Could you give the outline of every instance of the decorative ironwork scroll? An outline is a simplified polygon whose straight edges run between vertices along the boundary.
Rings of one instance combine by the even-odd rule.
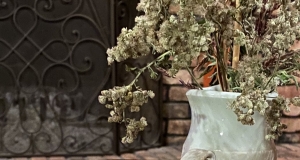
[[[106,62],[106,49],[114,43],[114,31],[113,21],[114,0],[108,0],[0,0],[0,156],[31,155],[104,154],[112,154],[117,152],[117,138],[115,125],[107,123],[108,111],[98,103],[97,98],[101,90],[111,87],[111,71]]]
[[[124,127],[119,130],[115,124],[106,123],[109,110],[99,104],[97,98],[101,90],[110,88],[114,83],[115,72],[106,63],[106,49],[112,46],[122,27],[132,27],[134,23],[134,17],[138,14],[135,9],[138,0],[0,0],[0,139],[0,157],[43,155],[65,155],[112,154],[160,145],[161,128],[159,119],[160,115],[160,95],[160,88],[157,81],[150,80],[144,76],[139,80],[144,88],[155,90],[157,97],[143,108],[142,114],[149,113],[147,117],[149,125],[136,142],[130,145],[119,144],[120,138],[124,133]],[[117,84],[126,83],[130,80],[132,74],[124,74],[122,64],[118,64],[116,73],[118,80]],[[141,65],[153,57],[149,57],[135,61],[127,61],[128,65]],[[141,115],[131,115],[139,117]]]

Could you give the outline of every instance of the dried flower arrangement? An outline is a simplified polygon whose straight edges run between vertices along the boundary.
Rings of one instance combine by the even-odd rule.
[[[299,70],[299,50],[291,50],[290,48],[300,37],[300,27],[299,22],[300,0],[256,0],[141,0],[136,9],[144,14],[135,18],[136,24],[133,29],[123,29],[117,40],[117,46],[107,50],[109,65],[115,61],[119,62],[131,58],[136,58],[151,54],[156,55],[156,59],[142,68],[131,68],[127,69],[137,73],[136,78],[127,86],[117,86],[112,89],[102,91],[98,101],[111,110],[111,116],[108,120],[109,122],[126,123],[127,135],[122,139],[122,143],[131,143],[137,136],[138,132],[143,130],[147,123],[143,116],[139,121],[127,118],[124,111],[128,109],[132,112],[138,112],[143,104],[147,102],[148,98],[153,98],[155,94],[151,91],[143,90],[135,84],[139,76],[146,70],[150,71],[151,78],[157,78],[158,72],[173,78],[180,69],[187,69],[193,77],[194,83],[181,82],[187,87],[203,89],[201,85],[195,80],[216,68],[215,74],[221,87],[224,92],[238,92],[242,94],[229,106],[237,116],[237,120],[246,125],[253,125],[255,122],[252,116],[255,110],[265,117],[270,128],[265,138],[269,140],[278,138],[286,126],[279,121],[283,110],[289,110],[288,104],[292,103],[298,106],[300,105],[300,97],[295,97],[289,100],[279,96],[268,103],[266,99],[268,93],[276,91],[276,87],[293,81],[298,86],[295,72]],[[197,59],[198,65],[194,70],[204,69],[200,77],[196,77],[190,68],[191,61]]]

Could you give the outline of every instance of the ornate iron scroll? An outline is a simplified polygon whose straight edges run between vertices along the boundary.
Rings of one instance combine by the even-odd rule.
[[[106,62],[106,50],[114,41],[114,30],[113,21],[114,0],[108,0],[0,0],[0,131],[0,156],[31,155],[63,155],[112,154],[117,152],[116,129],[114,125],[107,123],[108,111],[96,101],[100,91],[112,86],[111,82],[111,71]]]

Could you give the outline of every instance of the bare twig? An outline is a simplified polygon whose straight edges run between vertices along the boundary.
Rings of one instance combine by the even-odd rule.
[[[238,65],[240,52],[240,45],[238,45],[234,44],[233,51],[232,67],[234,69],[236,69]],[[237,21],[241,21],[241,15],[239,11],[237,11],[235,16]],[[237,22],[235,22],[234,29],[237,30],[241,30],[241,27],[239,23]],[[236,7],[237,9],[240,5],[240,1],[238,0],[236,0]]]
[[[188,82],[186,83],[182,80],[180,79],[179,81],[183,86],[188,88],[189,89],[198,89],[196,86]]]

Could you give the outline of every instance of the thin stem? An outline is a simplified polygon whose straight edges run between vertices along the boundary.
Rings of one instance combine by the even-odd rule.
[[[141,69],[140,70],[136,76],[133,80],[129,85],[132,86],[137,80],[140,76],[146,69],[150,67],[158,61],[159,61],[165,56],[171,53],[171,51],[169,51],[164,53],[158,57],[153,61],[149,63],[144,67]]]
[[[229,55],[228,50],[226,44],[227,42],[225,38],[223,41],[223,46],[222,44],[223,48],[223,52],[224,56],[225,67],[227,67],[228,59],[228,53]]]
[[[236,69],[238,65],[240,52],[240,46],[235,44],[234,43],[233,52],[232,67],[234,69]],[[234,29],[237,30],[241,30],[241,26],[240,25],[237,21],[240,21],[241,20],[241,16],[239,11],[238,10],[235,16],[236,17],[236,21],[234,25]],[[240,1],[238,0],[236,0],[236,7],[237,9],[240,5]]]
[[[202,91],[203,89],[203,88],[198,82],[196,78],[189,67],[186,67],[187,70],[191,76],[193,80],[193,82],[194,80],[198,88],[199,87]]]
[[[125,111],[123,109],[123,118],[122,122],[124,122],[126,126],[126,121]]]
[[[217,24],[221,30],[222,26],[222,25],[216,20],[211,16],[213,15],[209,15],[213,22]]]
[[[268,81],[265,86],[263,88],[264,91],[267,88],[268,84],[271,82],[272,79],[275,77],[276,74],[279,67],[279,57],[276,62],[275,68],[270,79]],[[279,56],[280,57],[280,56]]]
[[[222,89],[222,91],[228,91],[229,85],[228,87],[227,76],[227,68],[225,63],[224,62],[224,55],[221,48],[219,47],[224,47],[219,45],[223,45],[219,43],[223,41],[221,39],[219,42],[219,36],[215,34],[213,34],[214,39],[215,41],[215,45],[213,47],[213,52],[216,57],[217,62],[216,67],[217,71],[217,75],[218,81]]]

